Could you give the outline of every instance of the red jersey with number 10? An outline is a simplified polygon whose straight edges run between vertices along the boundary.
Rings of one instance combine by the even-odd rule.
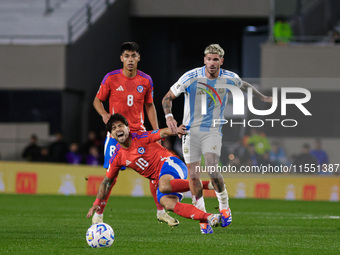
[[[144,123],[144,103],[153,103],[153,83],[150,76],[138,70],[136,76],[132,78],[128,78],[123,74],[123,70],[119,69],[106,74],[97,93],[96,97],[102,101],[106,101],[109,97],[109,110],[110,114],[119,113],[127,118],[131,131],[136,131],[145,130]]]
[[[163,147],[158,143],[156,141],[161,139],[160,134],[160,130],[153,130],[155,131],[141,132],[131,133],[132,138],[132,142],[129,148],[126,149],[121,147],[118,143],[115,152],[110,160],[110,165],[107,171],[106,176],[111,179],[116,178],[122,166],[130,167],[131,168],[141,175],[151,180],[156,180],[158,183],[159,174],[163,165],[165,161],[168,157],[173,156],[168,150]]]

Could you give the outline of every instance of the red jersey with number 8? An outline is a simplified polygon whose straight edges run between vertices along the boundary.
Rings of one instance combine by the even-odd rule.
[[[96,97],[102,101],[106,101],[109,96],[109,109],[110,114],[119,113],[126,117],[129,123],[130,129],[132,132],[136,131],[145,130],[144,123],[144,103],[153,103],[153,83],[151,77],[139,70],[137,70],[137,74],[134,78],[129,78],[124,75],[122,68],[108,73],[104,78],[98,91]]]

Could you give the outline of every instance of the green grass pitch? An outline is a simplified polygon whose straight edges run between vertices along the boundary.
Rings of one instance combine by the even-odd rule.
[[[8,195],[1,194],[0,235],[0,254],[68,254],[172,254],[176,255],[185,254],[340,254],[340,203],[326,202],[288,201],[244,199],[230,199],[233,218],[233,223],[227,228],[214,227],[214,235],[204,235],[200,234],[198,223],[192,220],[177,217],[180,221],[180,225],[172,230],[165,224],[158,224],[155,215],[156,211],[152,198],[144,197],[111,197],[104,215],[104,221],[113,227],[115,234],[115,243],[109,248],[95,249],[88,246],[85,239],[86,230],[92,223],[85,216],[95,197],[77,196]],[[216,213],[217,199],[206,199],[207,211]],[[183,202],[190,203],[190,199],[184,199]]]

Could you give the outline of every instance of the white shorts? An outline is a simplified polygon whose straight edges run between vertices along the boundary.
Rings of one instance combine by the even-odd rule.
[[[213,153],[219,156],[221,155],[222,135],[220,132],[203,132],[195,129],[191,129],[186,135],[182,136],[182,144],[183,156],[186,164],[196,162],[201,160],[201,156],[208,152]]]

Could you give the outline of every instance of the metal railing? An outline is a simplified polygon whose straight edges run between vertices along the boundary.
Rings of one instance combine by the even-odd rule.
[[[55,9],[60,7],[63,1],[64,2],[67,0],[45,0],[45,15],[51,14]]]
[[[68,33],[68,43],[70,44],[73,42],[95,22],[106,10],[109,6],[115,2],[115,0],[90,0],[69,19],[67,23]]]
[[[291,41],[291,43],[333,43],[333,37],[331,35],[327,35],[325,36],[294,36]]]
[[[47,44],[56,44],[65,43],[65,37],[62,35],[0,35],[0,44],[38,44],[42,43]]]

